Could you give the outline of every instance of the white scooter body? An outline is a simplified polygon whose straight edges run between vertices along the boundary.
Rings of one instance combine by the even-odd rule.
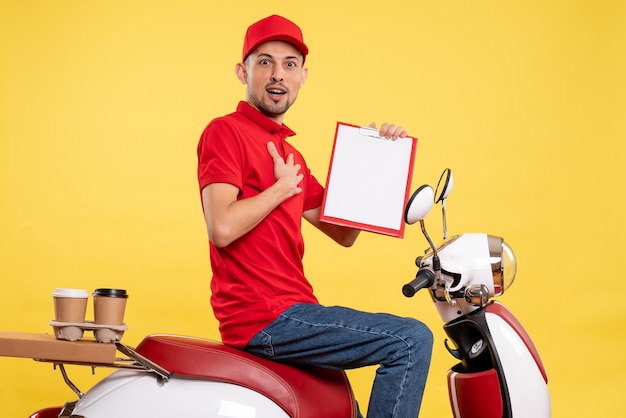
[[[543,366],[533,345],[529,346],[530,340],[519,334],[507,321],[507,317],[496,312],[492,312],[488,308],[486,316],[487,323],[500,360],[502,371],[508,390],[513,417],[527,417],[546,418],[550,416],[551,404],[547,384],[547,377]]]
[[[114,417],[173,417],[222,418],[288,418],[287,413],[273,401],[256,391],[238,385],[222,382],[180,377],[170,378],[165,384],[152,374],[139,371],[121,370],[113,373],[93,387],[75,404],[72,414],[93,418],[102,418],[111,417],[114,410]]]

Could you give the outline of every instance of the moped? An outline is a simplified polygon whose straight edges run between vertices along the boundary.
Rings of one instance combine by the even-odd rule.
[[[530,337],[516,317],[502,304],[491,299],[502,294],[512,285],[516,275],[517,261],[511,247],[500,237],[482,233],[467,233],[447,238],[446,201],[454,184],[451,169],[445,169],[434,192],[430,185],[423,185],[414,192],[405,208],[405,221],[409,224],[419,223],[429,246],[427,253],[415,259],[418,271],[414,280],[402,288],[404,296],[411,297],[420,289],[428,289],[440,316],[444,322],[444,329],[452,344],[445,340],[445,347],[459,362],[447,372],[448,389],[453,416],[457,418],[546,418],[551,416],[551,405],[547,382],[547,374],[538,352]],[[436,247],[425,229],[424,219],[433,207],[433,203],[441,203],[443,223],[443,242]]]
[[[404,219],[407,224],[419,223],[429,249],[416,259],[418,270],[414,280],[402,287],[403,294],[409,298],[422,289],[427,289],[444,323],[444,329],[449,339],[444,346],[458,361],[447,373],[450,403],[454,418],[548,418],[551,413],[546,371],[531,339],[520,323],[506,307],[491,299],[502,294],[513,284],[516,272],[516,258],[511,248],[502,238],[482,233],[467,233],[447,238],[446,215],[446,200],[453,186],[452,172],[446,168],[435,190],[429,185],[418,187],[405,206]],[[114,367],[119,368],[83,394],[68,377],[63,363],[54,363],[78,398],[62,406],[43,409],[32,414],[31,418],[171,417],[175,416],[213,418],[352,418],[357,416],[356,401],[344,371],[315,368],[304,369],[267,360],[211,340],[176,335],[156,334],[147,336],[135,349],[116,341],[117,350],[125,356],[112,365],[85,364],[92,367]],[[441,203],[445,239],[436,247],[426,230],[424,220],[434,205]]]

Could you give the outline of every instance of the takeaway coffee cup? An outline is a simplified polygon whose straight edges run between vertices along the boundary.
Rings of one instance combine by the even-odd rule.
[[[53,295],[54,303],[55,321],[71,323],[84,323],[88,299],[89,297],[87,290],[83,289],[59,288],[55,288]]]
[[[98,325],[122,325],[128,296],[126,290],[120,289],[99,288],[93,292],[94,302],[94,322]]]

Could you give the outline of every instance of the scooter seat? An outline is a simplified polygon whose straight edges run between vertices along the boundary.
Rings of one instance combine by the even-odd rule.
[[[225,382],[239,385],[258,392],[271,399],[287,412],[291,418],[356,418],[356,402],[344,371],[319,368],[299,368],[265,359],[215,341],[197,338],[171,335],[149,335],[136,348],[137,352],[175,375],[182,375]]]

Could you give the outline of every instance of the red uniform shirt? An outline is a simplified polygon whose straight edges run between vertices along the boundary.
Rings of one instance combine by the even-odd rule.
[[[235,113],[212,120],[202,134],[198,147],[198,177],[200,190],[212,183],[227,183],[236,186],[240,191],[238,199],[245,199],[256,195],[275,183],[273,161],[267,150],[267,143],[273,140],[282,158],[293,152],[295,163],[300,164],[304,178],[300,185],[304,191],[283,202],[252,230],[226,247],[218,249],[210,242],[210,253],[213,276],[211,283],[211,303],[216,317],[220,323],[220,332],[224,343],[239,347],[245,346],[252,337],[277,318],[280,313],[295,303],[318,303],[311,286],[305,277],[303,267],[304,244],[301,232],[301,224],[303,211],[321,206],[324,189],[311,174],[301,154],[285,140],[296,134],[286,126],[279,125],[245,102],[240,102]]]

